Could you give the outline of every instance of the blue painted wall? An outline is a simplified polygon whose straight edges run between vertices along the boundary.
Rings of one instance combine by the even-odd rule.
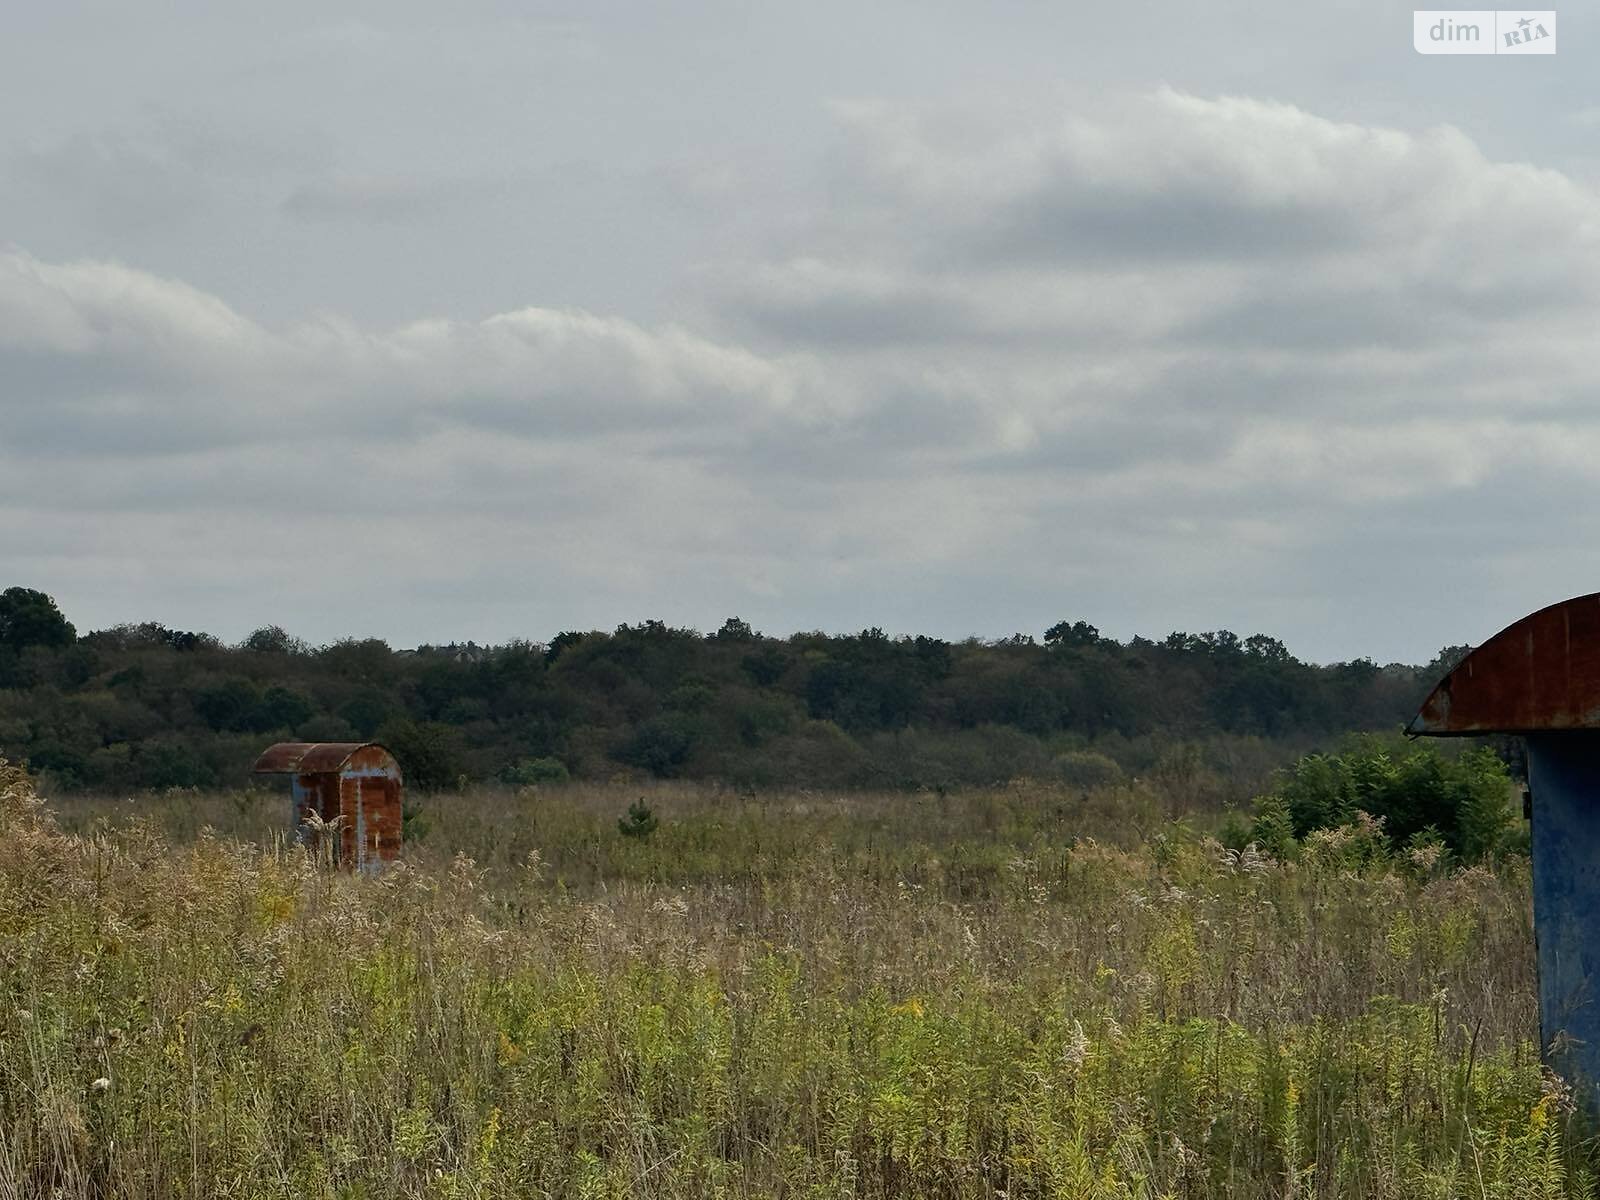
[[[1529,782],[1532,799],[1533,888],[1538,959],[1542,1040],[1548,1064],[1570,1082],[1591,1114],[1600,1114],[1600,998],[1596,985],[1600,977],[1600,732],[1555,732],[1527,737]]]

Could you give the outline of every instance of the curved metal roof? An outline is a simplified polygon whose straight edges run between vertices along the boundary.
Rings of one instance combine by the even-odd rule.
[[[393,761],[393,756],[386,748],[375,742],[316,743],[302,742],[282,742],[269,747],[257,759],[252,769],[254,773],[277,773],[304,774],[340,771],[358,751],[369,748],[379,749]]]
[[[1434,688],[1406,732],[1427,737],[1555,730],[1600,730],[1600,593],[1592,593],[1546,607],[1510,625],[1476,648]]]

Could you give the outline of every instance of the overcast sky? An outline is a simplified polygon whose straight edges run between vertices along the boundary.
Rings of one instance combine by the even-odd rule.
[[[1538,605],[1600,588],[1600,32],[1579,8],[1562,13],[1556,57],[1419,57],[1411,48],[1411,9],[1377,2],[1086,5],[1028,0],[776,4],[718,1],[326,5],[22,4],[0,4],[0,582],[48,590],[82,630],[149,618],[234,639],[270,621],[314,642],[371,634],[398,644],[533,637],[655,618],[709,630],[734,613],[772,634],[811,628],[994,637],[1082,617],[1118,637],[1221,628],[1278,635],[1304,658],[1426,661],[1443,643],[1476,642]]]

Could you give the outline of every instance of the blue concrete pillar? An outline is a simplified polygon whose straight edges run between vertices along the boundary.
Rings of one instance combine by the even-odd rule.
[[[1573,1086],[1578,1099],[1591,1115],[1600,1114],[1600,906],[1600,732],[1574,731],[1531,734],[1527,738],[1529,784],[1532,802],[1532,862],[1542,1044],[1547,1062]]]

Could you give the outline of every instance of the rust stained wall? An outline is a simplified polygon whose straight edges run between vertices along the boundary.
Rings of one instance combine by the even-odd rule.
[[[358,870],[375,870],[398,857],[401,841],[401,782],[398,762],[381,746],[369,745],[352,754],[345,764],[340,789],[341,811],[346,817],[343,833],[343,861]]]
[[[347,754],[341,753],[342,765],[330,770],[301,771],[292,776],[292,826],[302,830],[311,814],[328,823],[341,818],[336,850],[339,863],[347,868],[371,872],[398,858],[401,846],[403,784],[397,761],[382,746],[364,745]],[[293,761],[311,761],[315,755],[301,755],[298,744],[286,748],[296,756]],[[284,747],[274,748],[281,759]]]
[[[383,746],[373,743],[292,743],[272,745],[258,758],[254,770],[259,773],[291,775],[291,823],[301,832],[313,813],[323,822],[341,821],[336,852],[342,866],[370,872],[397,858],[401,847],[403,781],[398,762]]]
[[[1494,732],[1600,729],[1600,592],[1568,600],[1529,615],[1499,633],[1475,650],[1436,687],[1408,728],[1409,733],[1425,735],[1464,735]]]
[[[373,870],[398,857],[401,839],[401,793],[398,779],[386,774],[365,774],[345,773],[339,780],[340,811],[345,818],[341,832],[341,862],[358,870]]]

